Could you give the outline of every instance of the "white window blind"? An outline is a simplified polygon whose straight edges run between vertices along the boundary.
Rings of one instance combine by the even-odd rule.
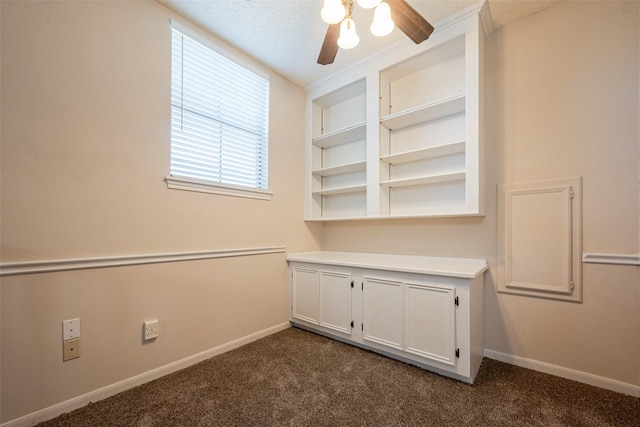
[[[230,60],[172,27],[172,71],[171,94],[172,123],[171,142],[171,178],[194,180],[201,186],[208,183],[244,187],[255,190],[268,190],[268,129],[269,81]]]

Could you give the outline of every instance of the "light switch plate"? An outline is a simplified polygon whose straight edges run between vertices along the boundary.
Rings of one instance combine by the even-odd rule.
[[[80,337],[80,319],[78,318],[66,320],[62,322],[63,328],[63,341],[74,339]]]

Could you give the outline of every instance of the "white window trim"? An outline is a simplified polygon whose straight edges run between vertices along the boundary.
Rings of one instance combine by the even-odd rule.
[[[271,192],[256,189],[217,183],[185,177],[167,176],[165,180],[169,189],[173,189],[222,195],[257,199],[264,200],[271,200],[273,195]]]
[[[169,175],[165,179],[168,188],[172,189],[213,194],[262,200],[271,200],[274,194],[267,190],[263,190],[208,181],[195,179],[190,177],[181,177]],[[209,39],[181,23],[171,19],[170,26],[175,29],[202,44],[215,52],[238,64],[256,74],[270,81],[269,75],[248,61],[214,43]]]

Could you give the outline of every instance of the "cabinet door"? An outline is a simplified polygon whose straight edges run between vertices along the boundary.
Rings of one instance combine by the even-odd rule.
[[[365,276],[363,290],[363,339],[369,341],[402,350],[402,282],[382,279],[366,278]]]
[[[352,319],[351,308],[351,274],[320,271],[320,325],[346,334],[351,334],[351,323]]]
[[[319,288],[319,274],[318,270],[309,269],[294,267],[292,277],[292,318],[297,319],[315,324],[318,324]]]
[[[450,365],[455,365],[455,288],[424,284],[406,283],[405,304],[405,351]]]

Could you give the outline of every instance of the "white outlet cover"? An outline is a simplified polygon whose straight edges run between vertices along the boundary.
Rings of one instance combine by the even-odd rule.
[[[74,319],[70,319],[62,322],[63,334],[63,341],[74,339],[80,337],[80,321],[79,317]]]
[[[158,320],[152,320],[150,321],[145,321],[144,324],[144,340],[151,340],[157,338],[159,335],[159,325]]]

